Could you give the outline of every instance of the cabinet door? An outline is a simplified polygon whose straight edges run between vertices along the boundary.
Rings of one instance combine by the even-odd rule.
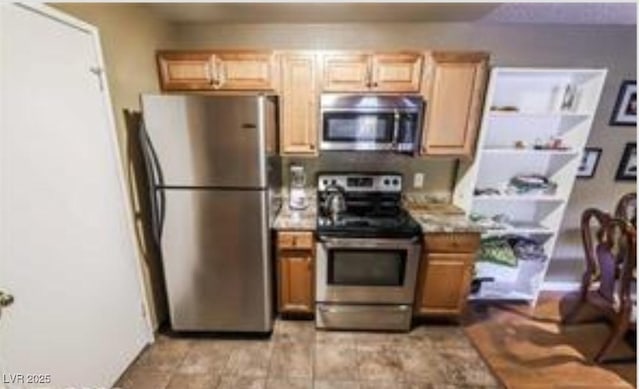
[[[368,92],[371,84],[370,75],[370,55],[367,54],[331,53],[323,55],[322,65],[323,63],[323,90],[331,92]]]
[[[215,78],[215,68],[214,57],[211,53],[203,52],[196,53],[178,52],[158,52],[157,57],[161,86],[162,90],[170,91],[185,90],[210,90],[214,88]]]
[[[216,66],[218,79],[216,87],[220,90],[271,90],[275,88],[276,72],[276,63],[274,54],[271,52],[230,52],[216,52]]]
[[[313,268],[314,264],[312,251],[280,251],[278,261],[278,286],[279,290],[278,297],[279,313],[308,313],[310,314],[314,312],[314,299]]]
[[[288,53],[282,55],[281,66],[282,74],[281,127],[281,153],[288,155],[313,155],[317,152],[318,102],[316,56],[311,53]]]
[[[387,54],[375,54],[372,59],[372,90],[382,92],[418,92],[420,88],[422,61],[422,55],[415,53],[392,53]]]
[[[472,157],[474,150],[479,124],[486,84],[488,55],[484,53],[432,53],[427,60],[423,80],[423,94],[427,103],[427,113],[423,131],[421,154]]]
[[[472,267],[474,254],[450,254],[430,253],[424,257],[420,272],[415,307],[415,313],[419,315],[457,315],[461,314],[467,299],[472,275]]]

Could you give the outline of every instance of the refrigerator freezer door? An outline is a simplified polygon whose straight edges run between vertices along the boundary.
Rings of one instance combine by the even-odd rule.
[[[238,331],[267,332],[271,330],[273,317],[271,283],[270,250],[267,223],[268,213],[267,191],[166,189],[167,203],[164,234],[162,239],[163,261],[167,287],[172,328],[177,331]]]
[[[275,151],[271,145],[276,127],[276,115],[275,102],[270,98],[263,96],[207,96],[165,95],[142,95],[142,101],[144,118],[151,145],[158,157],[164,178],[164,185],[171,187],[196,187],[263,188],[267,186],[267,155]]]

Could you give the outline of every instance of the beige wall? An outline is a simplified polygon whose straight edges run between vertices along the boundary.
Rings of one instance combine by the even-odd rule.
[[[567,209],[566,216],[547,280],[577,280],[582,270],[580,242],[576,233],[580,211],[591,206],[612,209],[617,198],[622,194],[635,189],[635,183],[614,182],[615,171],[625,143],[636,139],[635,127],[609,127],[608,122],[618,89],[622,79],[636,79],[636,28],[609,26],[504,25],[496,26],[467,23],[405,23],[401,24],[315,24],[311,25],[293,24],[229,24],[219,25],[197,24],[176,26],[174,48],[277,48],[350,49],[365,48],[394,50],[405,48],[464,49],[491,51],[493,65],[541,67],[608,67],[609,72],[588,145],[603,148],[603,154],[594,179],[577,181]],[[439,191],[447,188],[447,177],[451,177],[452,163],[412,162],[392,162],[391,166],[398,166],[403,172],[426,171],[426,180],[434,178],[429,188]],[[337,164],[330,159],[323,158],[319,161],[307,162],[312,170]],[[367,161],[356,163],[360,167],[367,166]]]
[[[121,4],[57,3],[51,5],[98,28],[104,57],[121,152],[129,180],[133,179],[131,175],[131,162],[128,157],[126,128],[123,113],[124,109],[139,110],[139,94],[147,92],[155,92],[159,91],[155,61],[155,50],[168,44],[171,34],[171,26],[150,14],[144,5],[136,4]],[[144,232],[143,224],[139,217],[140,203],[146,198],[138,198],[133,185],[132,190],[133,194],[136,226],[139,239],[139,247],[143,261],[142,270],[147,301],[150,301],[150,314],[154,327],[166,317],[166,305],[163,298],[161,275],[159,271],[158,260],[145,238],[151,235]]]
[[[171,26],[163,21],[153,17],[144,5],[138,4],[76,3],[55,3],[51,5],[97,27],[99,30],[118,133],[124,151],[125,133],[124,118],[122,114],[122,109],[132,109],[139,110],[139,94],[147,92],[155,92],[159,90],[155,61],[155,49],[167,45],[171,36]]]

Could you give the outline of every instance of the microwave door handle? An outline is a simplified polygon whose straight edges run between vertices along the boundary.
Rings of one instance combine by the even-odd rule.
[[[397,109],[394,109],[394,123],[393,130],[392,145],[392,149],[394,150],[398,150],[398,141],[399,131],[400,119],[400,115]]]

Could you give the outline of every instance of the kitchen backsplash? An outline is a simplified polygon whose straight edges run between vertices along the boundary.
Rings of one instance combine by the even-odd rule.
[[[316,176],[318,172],[397,172],[402,174],[405,192],[419,192],[428,194],[448,201],[450,199],[456,164],[455,159],[447,158],[435,158],[425,159],[396,154],[380,152],[331,152],[323,154],[316,158],[301,158],[283,157],[282,162],[283,187],[289,187],[289,165],[294,164],[303,165],[307,179],[306,187],[315,187]],[[423,187],[419,188],[414,187],[414,173],[424,173]]]

